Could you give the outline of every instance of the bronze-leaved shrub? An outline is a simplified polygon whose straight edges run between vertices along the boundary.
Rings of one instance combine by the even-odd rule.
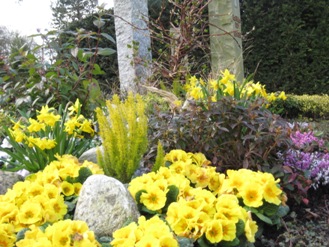
[[[287,123],[280,116],[273,114],[263,106],[263,101],[257,100],[246,104],[230,97],[224,97],[216,103],[209,103],[209,109],[202,109],[196,105],[188,109],[182,110],[178,114],[168,113],[163,113],[155,114],[149,118],[150,137],[149,138],[151,146],[155,146],[160,139],[166,151],[173,149],[181,149],[191,152],[203,152],[210,161],[222,171],[229,169],[249,168],[254,170],[267,171],[280,164],[277,156],[278,152],[284,152],[290,145],[289,135],[290,133]]]

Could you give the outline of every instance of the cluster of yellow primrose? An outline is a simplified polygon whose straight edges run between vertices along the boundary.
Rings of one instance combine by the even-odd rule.
[[[54,134],[51,134],[55,124],[61,120],[61,116],[55,113],[54,108],[50,108],[47,106],[43,106],[41,110],[38,112],[37,119],[29,118],[29,123],[26,125],[21,123],[21,121],[16,122],[10,131],[12,135],[17,143],[23,143],[27,144],[30,148],[34,147],[38,147],[42,150],[49,149],[53,149],[57,144],[54,138],[55,138]],[[66,120],[64,127],[65,127],[64,131],[73,136],[81,138],[83,132],[93,135],[94,133],[92,126],[91,120],[86,119],[82,114],[77,114],[81,106],[78,98],[74,105],[69,108],[69,114],[70,118]]]
[[[273,93],[273,92],[269,94],[266,92],[265,85],[261,85],[259,82],[255,83],[252,81],[246,81],[240,85],[237,81],[236,83],[235,75],[231,74],[227,69],[223,72],[221,72],[221,76],[218,80],[212,79],[207,80],[209,81],[204,81],[202,78],[198,79],[194,76],[190,77],[188,82],[184,87],[187,93],[187,97],[191,97],[193,99],[197,101],[202,100],[207,100],[210,98],[212,102],[217,102],[218,99],[223,96],[230,96],[237,97],[240,99],[247,99],[245,100],[261,97],[265,99],[270,102],[280,99],[285,100],[286,98],[285,92],[282,91],[280,94]]]
[[[264,202],[279,205],[284,201],[283,191],[277,186],[279,181],[274,179],[273,174],[252,171],[245,169],[227,171],[227,176],[216,172],[214,167],[209,166],[210,162],[200,153],[194,154],[185,152],[181,150],[173,150],[164,157],[172,164],[168,167],[161,167],[158,171],[145,174],[132,180],[127,188],[135,199],[138,192],[143,191],[140,197],[140,202],[149,210],[161,215],[166,204],[168,187],[174,184],[179,190],[177,201],[170,204],[166,213],[165,218],[171,228],[177,236],[191,238],[195,240],[205,236],[208,241],[214,244],[224,241],[231,241],[237,237],[237,225],[239,221],[243,222],[245,238],[250,242],[254,242],[258,227],[256,223],[251,217],[251,213],[239,204],[239,198],[245,206],[255,208],[260,207]],[[146,235],[139,229],[135,222],[125,227],[118,230],[113,234],[114,240],[111,242],[112,246],[146,246],[138,243],[148,241],[154,244],[149,246],[167,246],[161,242],[174,241],[174,236],[170,241],[167,233],[165,241],[156,231]],[[176,243],[169,246],[178,246]]]
[[[96,242],[92,233],[88,231],[85,223],[70,221],[60,222],[67,213],[67,206],[64,201],[65,197],[71,196],[79,194],[82,184],[80,183],[70,183],[64,180],[68,177],[78,177],[80,168],[83,167],[88,167],[93,174],[102,174],[103,172],[96,164],[86,161],[82,164],[74,157],[70,155],[57,156],[57,160],[52,162],[42,171],[31,175],[24,181],[18,182],[10,189],[4,195],[0,195],[0,246],[4,246],[8,247],[15,246],[16,238],[16,233],[25,228],[31,228],[26,233],[24,239],[16,243],[16,247],[39,246],[71,246],[66,244],[74,242],[75,246],[98,246],[86,244]],[[38,227],[46,223],[55,223],[51,226],[47,227],[45,233]]]

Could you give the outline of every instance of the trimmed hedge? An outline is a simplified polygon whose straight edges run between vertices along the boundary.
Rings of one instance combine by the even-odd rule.
[[[314,120],[329,119],[329,95],[309,95],[307,94],[299,95],[287,94],[287,100],[283,101],[279,101],[276,105],[274,105],[276,111],[279,111],[280,115],[286,118],[294,119],[297,118],[301,119],[306,118],[312,119]]]

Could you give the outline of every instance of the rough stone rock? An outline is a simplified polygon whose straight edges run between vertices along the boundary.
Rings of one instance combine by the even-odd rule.
[[[21,181],[24,179],[23,177],[15,172],[1,171],[0,169],[0,194],[4,194],[6,193],[8,188],[12,188],[12,187],[16,182]]]
[[[83,153],[79,158],[79,162],[82,163],[86,160],[94,163],[97,164],[97,149],[100,148],[102,153],[103,151],[103,147],[101,146],[99,147],[95,147],[88,150]]]
[[[75,211],[74,220],[82,220],[86,222],[90,229],[94,231],[96,236],[100,237],[107,236],[111,236],[114,231],[122,227],[128,220],[136,221],[140,215],[134,200],[124,185],[119,181],[111,177],[97,174],[89,177],[84,183],[82,187]]]

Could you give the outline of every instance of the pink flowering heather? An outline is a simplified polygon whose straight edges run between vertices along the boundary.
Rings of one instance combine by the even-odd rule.
[[[313,181],[313,187],[317,188],[320,185],[325,185],[329,184],[329,155],[325,148],[325,142],[322,138],[315,137],[313,131],[305,132],[301,133],[300,131],[296,131],[295,133],[291,134],[291,138],[295,146],[295,149],[292,149],[287,152],[284,158],[284,165],[289,166],[297,170],[303,171],[305,177]],[[314,150],[313,146],[318,147],[323,151]]]

